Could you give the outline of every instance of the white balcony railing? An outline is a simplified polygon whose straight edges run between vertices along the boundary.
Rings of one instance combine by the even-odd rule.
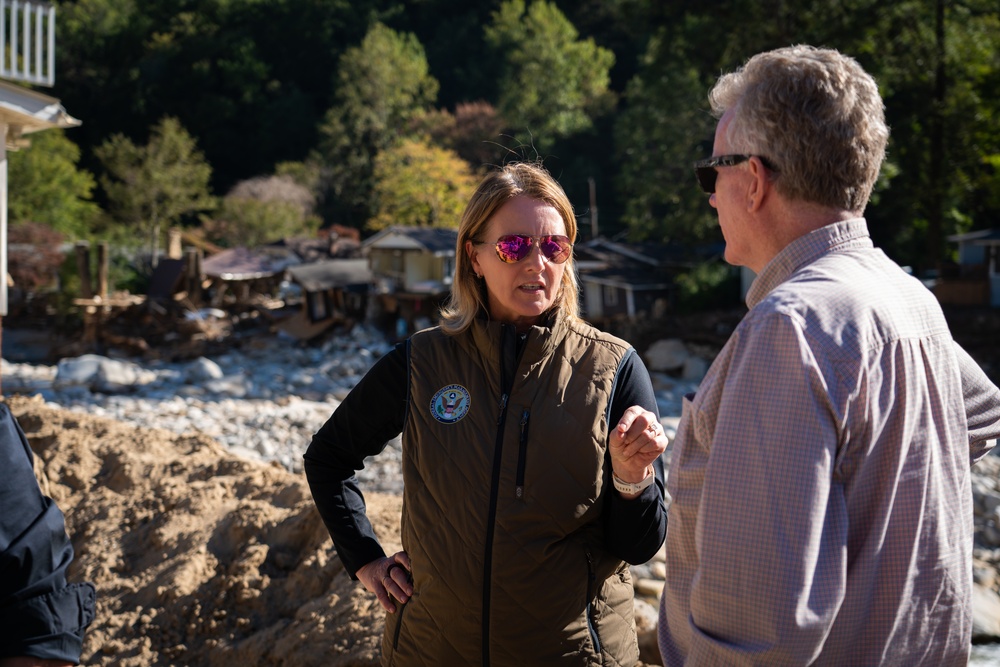
[[[37,0],[0,0],[0,78],[52,87],[55,79],[55,5]]]

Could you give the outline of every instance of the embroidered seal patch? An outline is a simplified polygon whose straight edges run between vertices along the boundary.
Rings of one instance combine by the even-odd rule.
[[[446,424],[454,423],[462,419],[468,412],[471,406],[471,397],[467,389],[461,385],[453,384],[444,387],[435,393],[430,404],[432,415],[439,421]]]

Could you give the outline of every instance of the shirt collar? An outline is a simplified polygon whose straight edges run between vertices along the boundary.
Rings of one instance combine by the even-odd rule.
[[[824,226],[800,237],[781,250],[764,268],[754,281],[747,293],[746,302],[748,307],[752,308],[777,286],[784,282],[795,272],[802,267],[831,252],[848,248],[872,248],[873,244],[864,218],[855,218]]]

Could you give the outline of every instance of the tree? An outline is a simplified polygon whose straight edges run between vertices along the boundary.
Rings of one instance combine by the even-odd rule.
[[[107,172],[100,180],[111,204],[112,211],[120,221],[141,228],[149,238],[151,262],[154,267],[157,263],[161,227],[176,224],[184,215],[212,208],[216,204],[208,189],[211,169],[193,139],[175,118],[165,117],[152,129],[148,144],[139,147],[122,134],[114,135],[95,150]]]
[[[708,111],[704,84],[698,72],[684,58],[681,41],[668,39],[662,33],[651,41],[639,73],[630,82],[625,96],[626,108],[616,119],[615,134],[620,166],[616,184],[625,206],[623,216],[633,240],[669,240],[690,242],[711,239],[718,232],[715,217],[695,181],[691,165],[696,160],[711,154],[715,120]]]
[[[540,152],[546,152],[558,138],[589,130],[593,125],[593,118],[611,110],[616,102],[613,93],[609,90],[610,70],[614,62],[614,53],[598,46],[592,38],[580,39],[578,32],[555,5],[544,0],[535,0],[526,8],[524,0],[507,0],[493,16],[493,22],[485,28],[487,42],[494,50],[505,54],[504,70],[500,80],[498,108],[502,117],[516,130],[516,136],[521,143],[531,144]]]
[[[444,109],[433,110],[414,118],[413,125],[415,134],[428,136],[433,143],[454,151],[463,159],[476,168],[491,164],[499,164],[504,160],[507,150],[502,144],[502,136],[504,132],[503,120],[499,117],[494,107],[487,102],[465,102],[457,104],[453,115]]]
[[[401,132],[414,116],[429,109],[436,98],[438,83],[430,74],[422,46],[414,35],[397,33],[381,23],[375,23],[358,47],[347,49],[338,65],[336,104],[327,112],[322,129],[321,158],[329,170],[328,185],[332,201],[339,205],[337,212],[352,226],[360,227],[372,215],[369,205],[375,156],[402,140]]]
[[[239,180],[273,171],[276,162],[302,159],[317,143],[319,120],[332,103],[332,73],[346,45],[356,44],[387,3],[383,0],[65,0],[58,3],[56,58],[61,101],[85,122],[77,131],[86,166],[96,173],[100,170],[92,150],[114,132],[138,138],[163,115],[175,116],[196,139],[213,169],[213,190],[223,193]]]
[[[1000,14],[995,3],[972,0],[945,3],[906,2],[888,5],[877,15],[866,45],[878,44],[875,73],[886,103],[886,116],[892,130],[888,153],[898,173],[889,185],[878,192],[878,204],[868,211],[875,238],[894,258],[919,270],[934,269],[956,249],[943,241],[947,235],[995,225],[1000,209],[997,167],[990,157],[1000,154],[1000,110],[995,92],[1000,81]],[[874,35],[890,35],[889,39],[877,39]]]
[[[275,176],[252,178],[237,184],[223,199],[220,209],[212,219],[203,222],[208,238],[228,247],[242,246],[253,247],[284,238],[299,236],[313,236],[320,226],[320,220],[313,212],[315,201],[309,189],[297,183],[289,176]]]
[[[10,153],[8,159],[9,198],[8,203],[9,218],[12,224],[31,221],[42,223],[69,238],[86,238],[91,230],[91,225],[100,212],[98,205],[91,199],[96,183],[93,174],[77,168],[81,151],[60,129],[53,129],[32,134],[30,147]]]
[[[13,225],[9,230],[8,249],[9,272],[15,286],[26,292],[34,292],[53,283],[65,255],[60,249],[64,236],[47,224],[29,221]]]
[[[369,229],[378,230],[393,225],[457,227],[466,204],[475,189],[477,181],[466,162],[451,151],[435,147],[419,141],[407,140],[396,147],[381,152],[375,161],[373,198],[375,213],[368,223]]]

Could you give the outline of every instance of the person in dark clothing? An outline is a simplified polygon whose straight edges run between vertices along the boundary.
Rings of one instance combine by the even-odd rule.
[[[441,325],[415,333],[378,361],[315,435],[303,459],[314,499],[348,573],[375,594],[388,613],[381,657],[385,665],[634,665],[638,660],[631,577],[627,563],[647,562],[663,544],[667,529],[662,455],[667,445],[648,372],[633,347],[581,321],[572,249],[577,230],[571,205],[559,184],[539,165],[516,162],[487,174],[466,208],[460,224],[451,299],[442,312]],[[402,551],[387,557],[371,527],[355,472],[401,432],[403,445]]]
[[[50,667],[79,664],[85,628],[95,619],[95,589],[91,583],[67,583],[66,571],[73,558],[73,549],[66,531],[62,512],[51,499],[43,495],[33,471],[33,453],[23,431],[6,404],[0,403],[0,468],[3,472],[3,480],[0,484],[0,622],[0,667]]]

